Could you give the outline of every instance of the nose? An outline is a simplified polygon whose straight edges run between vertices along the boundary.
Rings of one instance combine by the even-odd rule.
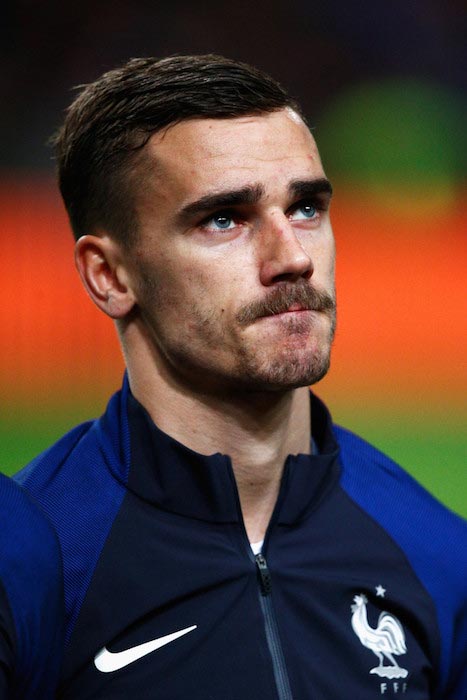
[[[312,275],[314,270],[311,257],[304,247],[294,228],[286,216],[282,212],[271,216],[263,226],[263,230],[259,236],[260,280],[262,285],[269,286],[281,281],[296,281],[302,277],[308,280]],[[302,235],[307,235],[304,231]]]

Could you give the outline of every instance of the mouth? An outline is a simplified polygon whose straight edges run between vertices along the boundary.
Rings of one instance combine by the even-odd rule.
[[[262,315],[256,318],[257,322],[282,323],[290,322],[287,324],[290,328],[290,324],[297,323],[306,324],[307,328],[309,328],[310,324],[314,324],[317,317],[322,315],[319,310],[300,304],[294,304],[286,308]]]
[[[305,311],[310,316],[317,313],[322,314],[332,314],[335,310],[335,301],[332,295],[324,291],[311,287],[306,283],[296,286],[289,286],[279,287],[265,298],[253,302],[241,309],[237,317],[240,325],[245,326],[266,318],[284,318],[288,316],[301,316]]]
[[[286,307],[279,309],[273,311],[259,316],[259,319],[264,318],[272,318],[280,316],[284,316],[290,314],[296,314],[316,312],[320,312],[321,309],[314,308],[309,306],[298,303],[294,303]]]

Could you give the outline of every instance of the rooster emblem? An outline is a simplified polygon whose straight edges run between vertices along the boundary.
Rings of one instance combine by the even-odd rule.
[[[394,656],[405,654],[407,650],[402,626],[397,618],[385,611],[380,614],[376,628],[372,628],[368,622],[366,605],[368,601],[364,594],[354,596],[354,603],[351,607],[352,614],[351,623],[354,631],[363,645],[372,651],[379,658],[379,665],[370,670],[370,674],[376,674],[381,677],[390,678],[406,678],[409,672],[397,664]],[[384,656],[392,665],[384,665]]]

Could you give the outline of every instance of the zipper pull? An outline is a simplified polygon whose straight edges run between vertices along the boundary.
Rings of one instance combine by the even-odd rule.
[[[256,565],[258,570],[261,593],[264,597],[270,595],[272,587],[271,582],[271,577],[270,572],[268,568],[267,562],[263,554],[260,553],[255,556]]]

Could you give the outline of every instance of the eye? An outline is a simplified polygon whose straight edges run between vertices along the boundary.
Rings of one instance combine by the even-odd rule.
[[[290,218],[295,221],[312,220],[318,216],[318,212],[317,207],[310,202],[304,202],[300,203],[293,208],[290,212]]]
[[[235,227],[235,222],[232,214],[228,212],[219,212],[203,222],[202,226],[207,229],[216,230],[228,230]]]

